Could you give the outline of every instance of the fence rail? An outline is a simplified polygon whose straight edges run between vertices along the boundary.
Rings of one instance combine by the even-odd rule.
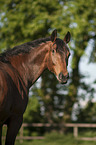
[[[92,124],[86,123],[88,124],[84,123],[71,123],[61,124],[57,124],[43,123],[34,123],[30,124],[26,123],[23,123],[20,130],[20,136],[17,136],[16,140],[17,139],[18,139],[22,142],[24,140],[41,139],[45,139],[44,138],[43,136],[33,136],[35,137],[29,136],[23,136],[23,132],[25,127],[47,127],[45,128],[50,127],[58,127],[67,128],[71,128],[69,127],[73,128],[73,134],[76,139],[78,139],[78,132],[78,128],[96,128],[96,124]],[[79,138],[79,139],[83,140],[96,141],[96,137],[91,137],[93,138],[89,137],[83,137]],[[1,138],[3,139],[6,137],[4,136]]]

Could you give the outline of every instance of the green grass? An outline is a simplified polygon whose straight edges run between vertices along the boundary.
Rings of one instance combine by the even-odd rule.
[[[19,140],[16,140],[15,145],[96,145],[96,141],[88,141],[78,140],[73,137],[73,134],[69,133],[70,134],[61,134],[57,132],[53,132],[45,135],[45,139],[41,140],[32,140],[26,141],[24,140],[21,144]],[[85,132],[81,132],[79,133],[79,137],[96,137],[96,131],[89,131]],[[4,145],[4,141],[3,144]]]
[[[45,137],[45,139],[43,140],[35,140],[27,141],[23,141],[23,143],[20,143],[20,141],[16,141],[15,145],[96,145],[96,141],[86,141],[78,140],[74,139],[73,135],[71,134],[69,134],[63,135],[55,132],[55,133],[46,134]]]

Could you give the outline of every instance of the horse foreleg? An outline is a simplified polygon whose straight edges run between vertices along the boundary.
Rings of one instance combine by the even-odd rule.
[[[15,140],[18,132],[22,124],[23,118],[23,116],[20,116],[16,115],[11,117],[9,122],[7,126],[8,126],[6,138],[5,145],[14,145]]]
[[[0,126],[0,145],[2,145],[2,126]]]

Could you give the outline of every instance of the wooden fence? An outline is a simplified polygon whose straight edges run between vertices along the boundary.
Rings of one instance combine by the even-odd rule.
[[[25,140],[40,139],[44,139],[44,136],[37,136],[31,137],[33,136],[23,136],[24,128],[27,127],[47,127],[45,128],[52,127],[60,127],[65,128],[65,127],[69,128],[69,127],[73,128],[73,134],[76,139],[87,140],[92,141],[96,141],[96,137],[82,137],[78,138],[78,128],[96,128],[96,124],[92,124],[80,123],[81,124],[77,123],[68,123],[61,125],[63,124],[57,124],[43,123],[45,124],[41,123],[33,123],[31,124],[23,123],[21,128],[20,131],[20,135],[16,137],[18,138],[15,139],[19,139],[21,143],[24,139]],[[6,137],[4,136],[1,138],[3,139]]]

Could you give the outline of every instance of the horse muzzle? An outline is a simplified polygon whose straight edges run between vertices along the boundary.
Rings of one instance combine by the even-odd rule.
[[[62,84],[66,84],[69,77],[69,74],[68,74],[64,76],[62,72],[58,75],[58,77],[57,78],[60,83]]]

